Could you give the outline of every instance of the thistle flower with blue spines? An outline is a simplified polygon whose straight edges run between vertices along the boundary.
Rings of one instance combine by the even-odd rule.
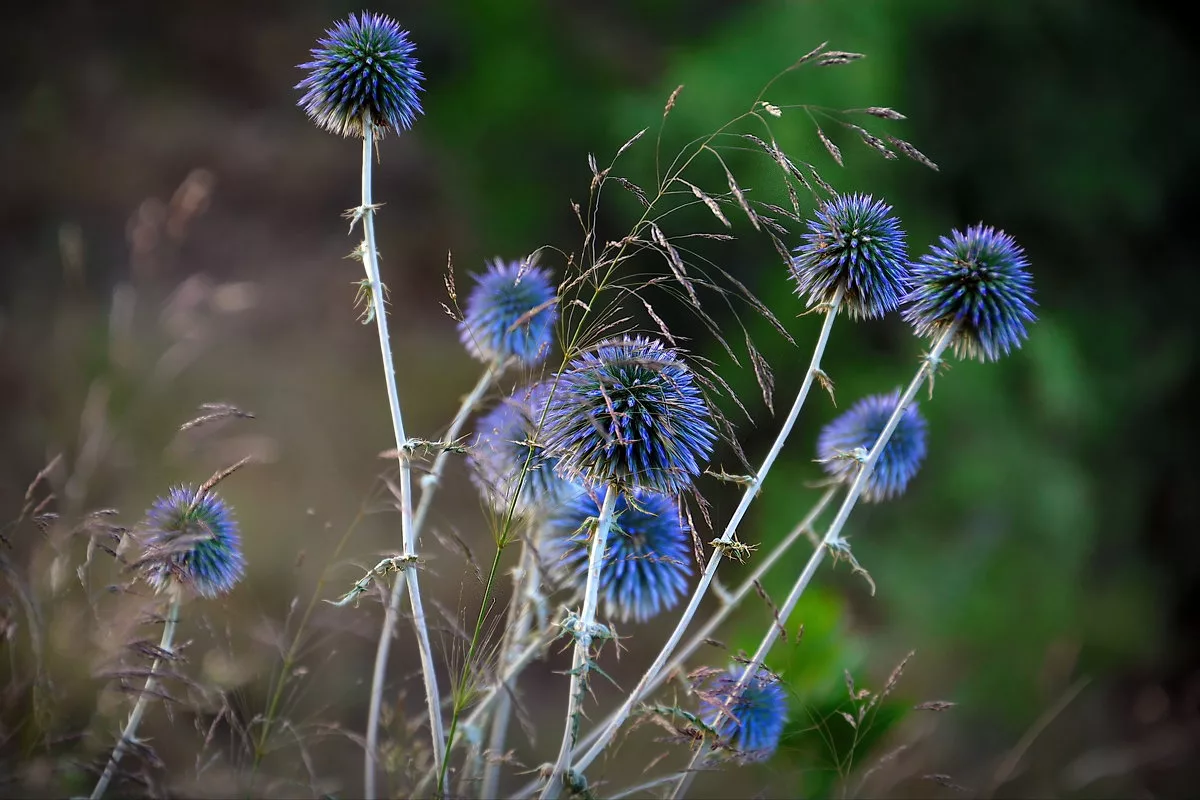
[[[806,298],[806,306],[829,305],[841,289],[840,306],[851,319],[878,317],[897,308],[905,296],[909,272],[905,234],[890,205],[864,194],[837,195],[819,207],[815,219],[809,220],[805,243],[796,248],[790,269],[798,294]]]
[[[559,459],[558,470],[565,478],[593,487],[606,485],[676,496],[689,488],[712,453],[716,438],[711,414],[691,372],[674,350],[657,341],[638,336],[604,342],[575,359],[557,376],[557,385],[547,401],[544,424],[547,453]]]
[[[172,488],[166,496],[158,499],[147,512],[144,546],[145,554],[141,560],[147,580],[159,590],[174,584],[185,587],[206,598],[215,598],[229,592],[244,575],[245,565],[238,528],[230,507],[211,490],[199,496],[193,487],[184,485]]]
[[[985,361],[994,360],[1020,347],[1027,335],[1026,324],[1035,321],[1032,279],[1028,272],[1028,261],[1023,249],[1007,233],[979,223],[963,232],[956,230],[943,237],[913,266],[910,290],[906,297],[903,315],[921,337],[936,338],[955,325],[952,343],[956,355]]]
[[[547,456],[536,436],[540,413],[538,403],[547,390],[543,383],[529,389],[519,391],[479,418],[476,426],[477,440],[468,457],[472,479],[497,512],[505,513],[519,482],[521,486],[514,509],[519,514],[527,514],[554,507],[577,489],[556,473],[556,459]]]
[[[548,271],[523,261],[505,262],[496,258],[483,274],[476,276],[476,285],[469,294],[463,318],[459,324],[460,338],[472,356],[481,361],[494,362],[514,358],[527,367],[532,367],[544,360],[551,347],[557,315],[556,292]]]
[[[659,494],[634,491],[631,496],[621,492],[616,501],[614,516],[600,573],[600,593],[608,617],[622,621],[644,622],[677,605],[686,590],[691,571],[689,530],[676,499]],[[587,576],[589,556],[586,538],[599,515],[606,492],[616,490],[605,488],[596,493],[581,491],[551,514],[548,521],[553,536],[549,541],[551,560],[557,555],[556,567],[566,583],[582,590]]]
[[[408,33],[393,20],[383,15],[363,12],[336,24],[311,52],[314,59],[299,66],[310,72],[295,88],[306,91],[298,103],[319,127],[340,135],[364,137],[368,118],[377,137],[389,130],[398,133],[411,127],[422,108],[419,96],[424,78]]]
[[[716,730],[723,744],[735,750],[740,758],[750,761],[766,760],[777,750],[787,720],[788,704],[786,693],[779,679],[761,666],[734,697],[732,693],[740,681],[742,669],[735,667],[708,682],[701,695],[700,718]]]
[[[822,430],[818,438],[818,458],[827,474],[838,481],[849,484],[856,479],[860,467],[855,452],[865,456],[875,444],[897,406],[901,394],[898,389],[888,394],[873,395],[862,398]],[[884,447],[862,491],[861,499],[866,502],[879,502],[902,494],[923,463],[927,450],[927,425],[915,402],[907,407],[891,437]]]

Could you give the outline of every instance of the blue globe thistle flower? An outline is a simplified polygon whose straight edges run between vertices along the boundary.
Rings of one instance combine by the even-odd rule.
[[[146,567],[147,580],[158,589],[174,582],[187,586],[203,597],[214,598],[229,592],[243,576],[245,567],[237,524],[229,507],[211,490],[198,498],[192,486],[178,486],[171,489],[168,495],[157,500],[147,513],[147,533],[144,543],[146,552],[140,562]]]
[[[860,463],[857,459],[844,456],[861,447],[867,453],[873,447],[899,402],[900,393],[898,389],[889,394],[868,396],[861,399],[822,430],[818,439],[818,456],[827,474],[847,484],[853,482],[859,473]],[[902,494],[908,483],[917,473],[926,455],[926,423],[914,401],[906,408],[898,424],[879,457],[861,495],[861,499],[867,502],[878,502]]]
[[[559,459],[559,471],[567,478],[590,486],[612,485],[676,496],[688,488],[711,454],[716,437],[708,409],[690,371],[674,351],[651,339],[629,337],[604,343],[572,361],[559,376],[557,387],[549,399],[544,425],[547,452]]]
[[[476,284],[468,298],[463,319],[459,326],[461,340],[473,357],[485,362],[515,358],[526,366],[535,366],[548,355],[557,316],[556,293],[547,271],[524,262],[505,262],[496,259],[484,274],[476,276]]]
[[[561,478],[555,470],[556,460],[546,456],[544,447],[536,443],[535,437],[540,411],[535,407],[540,396],[545,394],[545,385],[540,385],[506,399],[478,420],[476,428],[478,440],[468,457],[472,479],[498,512],[506,512],[522,471],[527,469],[515,507],[516,513],[525,514],[552,507],[573,492],[574,486]]]
[[[918,336],[936,338],[952,325],[959,324],[953,338],[954,352],[961,357],[973,357],[981,361],[994,360],[1019,347],[1027,335],[1025,323],[1035,321],[1032,281],[1023,249],[1007,233],[979,223],[963,232],[954,229],[949,237],[944,237],[913,267],[912,287],[905,299],[904,318],[914,326]]]
[[[623,492],[618,496],[599,579],[600,594],[607,617],[623,621],[643,622],[677,605],[686,589],[691,570],[689,529],[675,499],[659,494],[635,491],[631,503]],[[567,583],[581,590],[585,586],[588,567],[591,525],[584,524],[598,518],[606,493],[616,489],[602,488],[598,493],[580,492],[550,517],[550,528],[557,534],[550,544],[551,552],[560,555],[558,565]]]
[[[909,273],[905,235],[890,205],[864,194],[837,195],[816,210],[816,219],[808,222],[809,233],[804,236],[805,243],[796,248],[791,270],[799,295],[805,296],[807,307],[831,303],[838,288],[842,290],[841,304],[851,319],[878,317],[897,308],[904,297]]]
[[[411,128],[416,116],[422,112],[419,96],[423,80],[408,32],[387,16],[363,12],[336,24],[311,52],[314,59],[299,66],[310,74],[294,87],[306,91],[298,103],[317,125],[331,132],[345,136],[364,137],[365,121],[368,116],[378,136],[389,130],[397,132]]]
[[[788,705],[785,690],[778,678],[761,666],[736,697],[731,697],[732,690],[737,686],[743,669],[736,667],[711,680],[701,692],[700,717],[717,731],[723,744],[736,750],[741,758],[751,761],[765,760],[777,749],[787,718]]]

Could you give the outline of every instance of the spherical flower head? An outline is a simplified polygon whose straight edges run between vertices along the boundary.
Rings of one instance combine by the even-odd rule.
[[[554,325],[557,319],[556,293],[548,272],[525,262],[505,262],[495,259],[484,274],[476,276],[476,285],[468,297],[464,317],[459,326],[461,340],[473,357],[485,362],[499,361],[514,358],[526,366],[535,366],[547,356],[552,342]]]
[[[628,337],[601,344],[571,362],[558,377],[557,386],[547,401],[544,428],[547,452],[559,459],[559,470],[566,478],[589,486],[612,485],[670,495],[680,494],[690,486],[711,454],[716,437],[709,410],[691,372],[674,351],[653,340]]]
[[[864,457],[875,444],[898,404],[901,393],[897,390],[889,394],[873,395],[861,399],[822,430],[818,439],[818,457],[828,475],[847,484],[852,483],[860,472],[860,462],[854,453]],[[918,471],[926,455],[926,423],[914,401],[906,408],[866,482],[861,499],[867,502],[877,502],[900,495]]]
[[[816,210],[816,219],[808,221],[809,232],[804,237],[805,243],[796,248],[791,270],[799,295],[804,296],[808,307],[831,304],[838,290],[842,291],[841,304],[851,319],[878,317],[897,308],[904,297],[909,273],[905,235],[890,205],[863,194],[837,196]]]
[[[530,390],[521,390],[478,419],[476,429],[477,441],[468,458],[473,480],[497,512],[506,513],[520,480],[520,491],[516,499],[515,512],[524,515],[551,508],[573,493],[574,487],[559,476],[555,470],[556,460],[547,456],[535,435],[540,414],[534,407],[539,395],[546,393],[544,386],[540,385]]]
[[[377,137],[389,130],[397,132],[411,128],[416,116],[422,112],[419,96],[423,80],[408,32],[387,16],[363,12],[336,24],[311,52],[314,59],[299,66],[310,74],[294,87],[306,91],[298,103],[318,126],[339,135],[363,137],[369,118]]]
[[[691,574],[689,529],[675,499],[659,494],[634,492],[631,500],[622,492],[616,500],[613,523],[608,535],[599,579],[600,595],[604,603],[604,613],[611,619],[642,622],[677,605],[687,587],[688,578]],[[591,536],[607,491],[617,491],[605,488],[596,493],[580,492],[550,516],[550,528],[555,534],[550,540],[550,550],[560,556],[557,564],[565,582],[582,591],[586,582]]]
[[[777,677],[761,666],[736,696],[732,694],[742,674],[743,668],[735,667],[709,682],[701,693],[700,716],[709,726],[714,726],[723,744],[736,750],[741,758],[751,761],[765,760],[777,749],[787,718],[788,705],[785,691]]]
[[[171,489],[167,496],[157,500],[147,513],[144,563],[148,582],[160,589],[174,583],[187,587],[204,597],[213,598],[228,593],[243,576],[245,566],[236,522],[229,507],[211,490],[198,498],[192,486],[179,486]]]
[[[905,299],[904,317],[922,337],[937,338],[952,326],[957,326],[953,335],[954,352],[961,357],[972,357],[981,361],[994,360],[1018,348],[1027,336],[1025,323],[1035,321],[1032,281],[1023,249],[1007,233],[979,223],[963,232],[954,229],[949,237],[943,237],[913,268],[911,289]]]

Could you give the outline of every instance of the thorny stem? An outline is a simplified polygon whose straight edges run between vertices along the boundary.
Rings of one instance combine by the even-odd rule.
[[[958,328],[954,324],[941,335],[925,358],[869,452],[820,544],[815,550],[779,610],[779,620],[786,620],[791,614],[823,559],[827,550],[833,550],[837,554],[845,549],[845,543],[840,534],[857,501],[864,490],[876,464],[908,407],[921,387],[934,373],[941,361],[941,355],[952,340]],[[769,627],[751,661],[746,665],[738,682],[728,693],[730,697],[737,697],[760,668],[779,635],[780,625],[772,623]],[[695,767],[704,751],[698,748],[688,769],[680,778],[670,797],[680,798],[695,775]],[[718,728],[725,714],[724,709],[719,709],[710,727]]]
[[[542,800],[554,800],[558,795],[567,774],[578,735],[583,705],[588,689],[588,673],[591,668],[591,646],[593,642],[601,572],[619,490],[614,484],[606,488],[605,498],[592,537],[582,610],[576,622],[577,628],[570,632],[576,639],[570,681],[567,715],[559,754],[541,795]]]
[[[383,693],[390,650],[399,616],[401,598],[406,584],[407,570],[401,570],[393,583],[379,637],[373,672],[367,732],[367,744],[364,759],[364,785],[374,787],[376,758]],[[456,440],[470,415],[500,372],[501,364],[493,363],[488,366],[471,392],[464,400],[443,439],[443,447],[435,458],[429,473],[421,479],[422,494],[412,522],[414,537],[419,537],[449,455],[449,445]],[[400,461],[407,463],[402,453]]]
[[[364,235],[362,258],[370,288],[373,315],[378,330],[384,374],[398,455],[403,548],[404,557],[416,559],[417,541],[413,524],[411,466],[406,449],[407,439],[404,428],[387,325],[387,316],[379,268],[374,225],[375,210],[372,202],[371,185],[375,129],[370,116],[366,114],[364,121],[361,212]],[[420,591],[417,570],[412,570],[407,583],[425,688],[434,761],[439,766],[443,763],[445,755],[439,693],[429,636]],[[371,800],[376,797],[374,762],[377,720],[368,730],[367,767],[364,771],[366,797]]]
[[[504,634],[498,665],[500,674],[504,673],[520,654],[519,648],[527,637],[532,626],[533,611],[531,599],[532,592],[537,589],[541,578],[534,547],[527,541],[523,544],[518,570],[514,577],[514,594],[510,609],[509,623]],[[512,689],[507,680],[502,678],[498,686],[499,694],[487,746],[492,758],[485,766],[480,793],[481,800],[497,797],[500,767],[499,757],[503,754],[513,704]],[[532,535],[532,524],[526,535]]]
[[[694,616],[713,579],[724,554],[724,547],[717,545],[687,606],[673,631],[656,658],[624,702],[610,719],[593,744],[572,767],[577,772],[584,771],[607,746],[632,711],[635,705],[650,689],[667,663]],[[840,287],[825,312],[825,318],[807,372],[790,411],[756,475],[749,484],[718,542],[723,545],[732,543],[740,523],[784,445],[799,416],[812,385],[818,374],[822,374],[820,364],[842,297]]]
[[[667,665],[646,687],[645,693],[652,692],[680,669],[685,661],[707,640],[738,606],[755,585],[800,538],[811,533],[813,524],[825,510],[839,487],[830,486],[805,516],[784,539],[780,541],[768,555],[756,562],[756,567],[732,593],[722,599],[721,606],[692,637],[688,642],[679,649]],[[583,741],[582,746],[590,747],[604,728],[598,725]],[[532,783],[516,795],[525,796],[533,789]],[[608,725],[613,720],[611,715],[603,724]]]
[[[135,741],[138,728],[151,698],[156,692],[158,681],[157,673],[164,656],[159,654],[154,660],[140,696],[114,748],[104,771],[90,796],[91,800],[99,800],[104,794],[115,773],[128,743]],[[168,656],[172,654],[173,641],[179,619],[180,599],[177,595],[171,600],[165,625],[159,646],[161,653]]]

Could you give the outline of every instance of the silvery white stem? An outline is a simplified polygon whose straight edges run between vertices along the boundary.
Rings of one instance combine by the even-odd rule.
[[[619,488],[610,484],[605,491],[605,496],[596,525],[591,546],[582,609],[573,632],[575,644],[568,699],[568,706],[561,747],[555,764],[542,791],[542,800],[554,800],[558,795],[566,776],[577,739],[583,704],[587,690],[587,674],[589,670],[599,591],[600,575],[603,566],[607,540],[612,524]]]
[[[383,368],[398,455],[403,553],[405,557],[415,559],[417,552],[417,540],[413,523],[411,468],[406,447],[408,441],[405,433],[387,324],[387,316],[379,268],[374,225],[375,212],[371,194],[374,133],[373,121],[367,116],[364,120],[361,211],[364,236],[362,258],[370,290],[373,316],[378,330]],[[417,571],[413,569],[407,579],[413,621],[422,668],[431,731],[432,747],[435,763],[440,767],[445,757],[439,693],[431,646],[421,598]],[[364,777],[364,792],[368,800],[374,800],[377,792],[374,768],[378,737],[378,709],[376,715],[368,724]]]
[[[841,541],[840,534],[858,499],[864,490],[878,460],[916,394],[940,363],[941,355],[951,342],[957,329],[953,325],[940,336],[916,373],[861,466],[825,536],[796,580],[788,596],[779,609],[779,620],[786,620],[791,614],[823,559],[827,550]],[[729,693],[730,698],[737,697],[760,668],[779,635],[780,625],[771,623],[753,657],[743,670],[738,682]],[[689,768],[680,779],[670,797],[680,798],[695,774],[694,767],[703,754],[702,749],[696,752]],[[723,719],[724,711],[719,709],[710,726],[717,728]]]
[[[134,740],[150,699],[156,691],[158,681],[157,672],[163,657],[157,657],[153,660],[150,672],[133,710],[114,748],[104,771],[90,796],[90,800],[100,800],[114,776],[119,763],[129,742]],[[180,599],[177,593],[170,602],[168,614],[158,649],[167,655],[172,653],[173,640],[179,619]]]

